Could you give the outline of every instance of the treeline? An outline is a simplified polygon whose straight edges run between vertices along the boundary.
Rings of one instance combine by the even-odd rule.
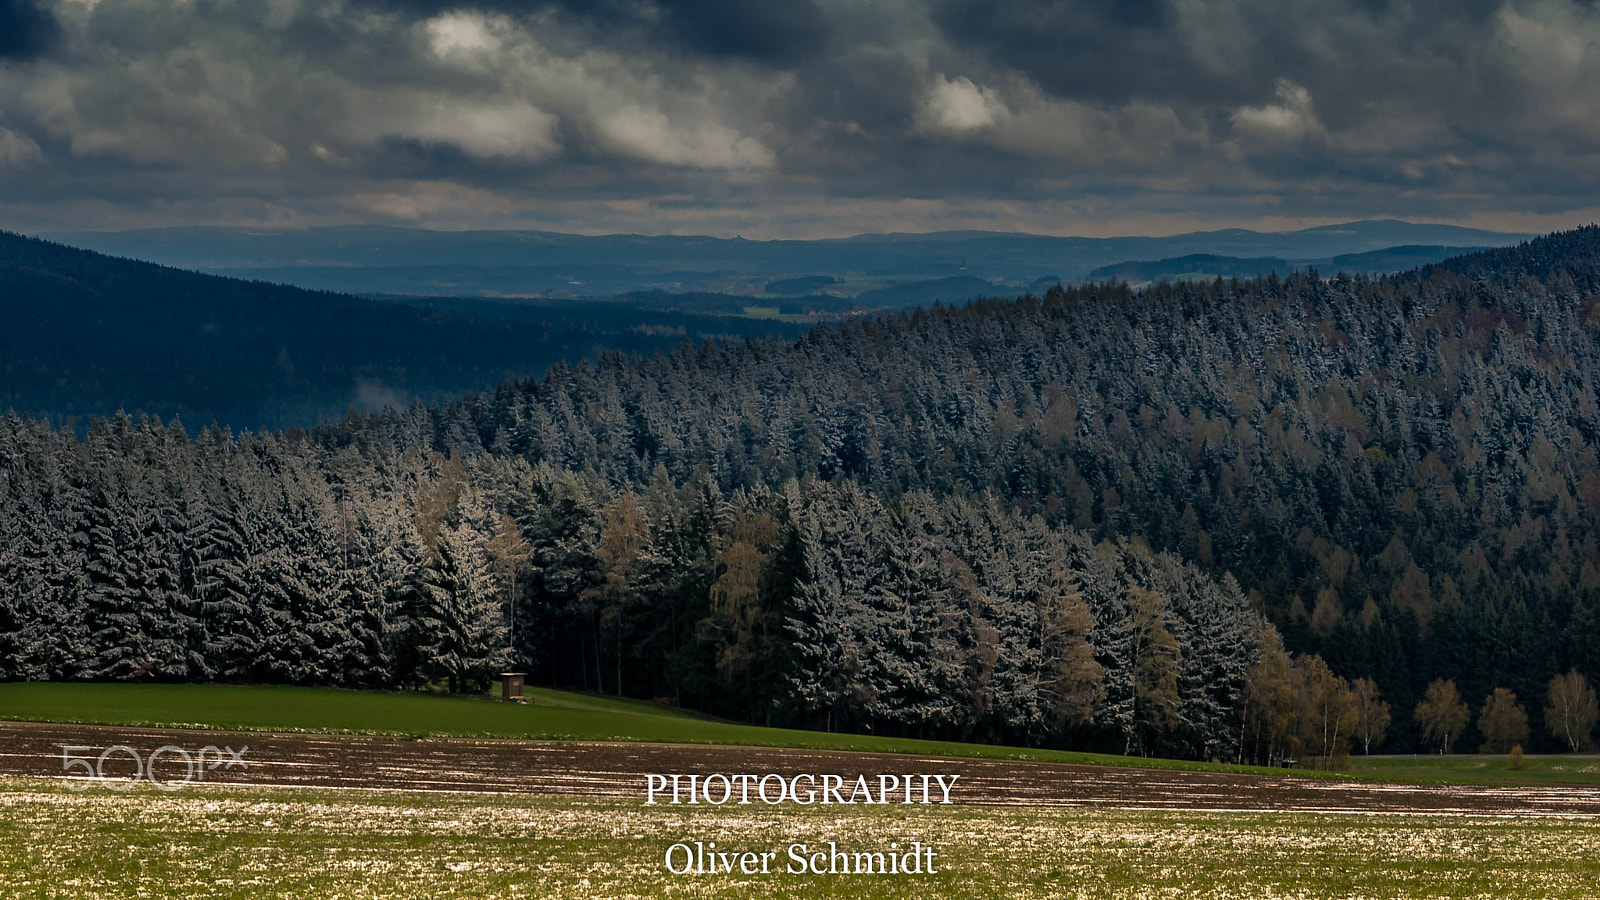
[[[1397,713],[1370,678],[1347,680],[1334,674],[1321,657],[1285,654],[1271,630],[1262,631],[1257,660],[1248,673],[1244,695],[1244,721],[1239,760],[1274,765],[1344,768],[1353,749],[1365,754],[1384,744]],[[1571,670],[1549,680],[1542,712],[1544,735],[1531,732],[1528,710],[1514,691],[1498,686],[1487,695],[1475,716],[1452,679],[1435,679],[1410,711],[1409,719],[1421,732],[1421,749],[1447,754],[1452,752],[1509,753],[1513,768],[1519,765],[1529,739],[1542,738],[1568,753],[1591,749],[1600,710],[1595,691],[1584,674]]]
[[[1104,542],[1009,511],[992,496],[938,496],[915,490],[890,501],[846,480],[722,491],[709,476],[676,483],[661,472],[635,490],[514,457],[464,459],[364,442],[334,451],[294,433],[228,434],[212,428],[192,441],[180,426],[123,417],[95,423],[84,440],[13,416],[0,431],[0,679],[156,679],[480,690],[507,666],[529,669],[542,682],[657,698],[762,723],[1205,757],[1230,757],[1239,747],[1238,701],[1262,621],[1234,584],[1131,542]]]

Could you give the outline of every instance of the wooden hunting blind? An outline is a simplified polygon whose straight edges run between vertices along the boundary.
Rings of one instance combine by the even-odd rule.
[[[499,677],[501,681],[501,688],[502,700],[521,703],[526,702],[524,696],[524,687],[525,673],[501,673]]]

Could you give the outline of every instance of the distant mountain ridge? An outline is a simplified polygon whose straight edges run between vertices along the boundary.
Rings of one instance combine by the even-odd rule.
[[[703,291],[758,295],[771,283],[829,276],[841,283],[829,290],[850,295],[922,281],[963,276],[1001,284],[1031,284],[1043,278],[1084,279],[1098,267],[1131,260],[1156,260],[1200,254],[1245,258],[1324,259],[1409,245],[1484,247],[1511,245],[1533,237],[1453,226],[1373,220],[1274,233],[1229,229],[1159,237],[1086,238],[962,230],[924,234],[863,234],[837,239],[765,241],[701,236],[579,235],[539,231],[436,231],[385,226],[343,226],[302,229],[184,228],[50,234],[49,238],[103,252],[210,272],[360,294],[598,296],[640,290]]]
[[[1125,281],[1134,283],[1165,280],[1177,280],[1194,277],[1253,277],[1273,272],[1286,274],[1294,268],[1287,260],[1277,257],[1243,258],[1210,254],[1192,254],[1186,256],[1150,261],[1129,261],[1097,268],[1089,273],[1089,280],[1098,281],[1108,280]]]
[[[1487,248],[1428,245],[1404,245],[1371,251],[1338,255],[1329,258],[1293,260],[1276,257],[1247,258],[1202,254],[1150,261],[1128,261],[1098,268],[1089,273],[1090,281],[1119,280],[1134,283],[1235,277],[1246,278],[1314,269],[1327,275],[1343,272],[1351,274],[1387,274],[1439,263],[1454,257],[1475,253]]]

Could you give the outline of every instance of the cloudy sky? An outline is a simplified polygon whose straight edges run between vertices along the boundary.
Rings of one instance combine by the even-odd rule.
[[[1600,219],[1600,15],[1595,2],[1450,0],[1039,0],[996,4],[979,0],[551,0],[0,0],[0,227],[28,231],[196,224],[292,225],[379,222],[448,228],[505,227],[789,237],[968,227],[1086,235],[1174,232],[1209,227],[1281,228],[1383,216],[1532,231]]]

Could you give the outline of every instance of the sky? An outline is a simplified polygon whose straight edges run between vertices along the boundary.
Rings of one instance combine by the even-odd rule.
[[[1026,0],[1001,4],[979,0],[550,0],[0,0],[0,227],[25,232],[187,225],[299,226],[354,223],[797,238],[967,228],[1071,235],[1164,234],[1225,226],[1275,230],[1382,216],[1517,231],[1552,230],[1600,219],[1600,12],[1595,2],[1447,0]]]

